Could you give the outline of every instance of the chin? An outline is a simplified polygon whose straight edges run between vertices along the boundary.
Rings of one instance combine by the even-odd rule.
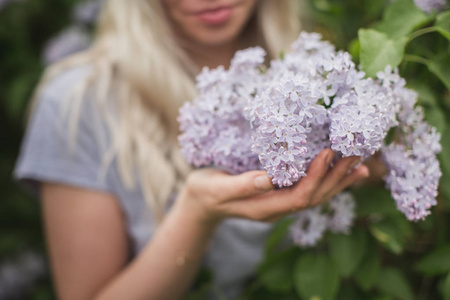
[[[192,31],[191,38],[204,46],[214,47],[223,46],[231,43],[239,37],[244,26],[245,25],[233,23],[228,26],[218,27],[214,28],[214,27],[210,28],[206,27],[199,31],[197,26],[197,32]]]
[[[213,35],[211,36],[206,36],[200,37],[197,39],[198,43],[204,46],[209,47],[215,48],[216,47],[220,47],[228,45],[235,39],[235,35]]]

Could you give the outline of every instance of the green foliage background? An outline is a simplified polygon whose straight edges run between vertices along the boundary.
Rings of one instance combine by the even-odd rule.
[[[43,71],[44,67],[41,61],[41,52],[46,41],[71,22],[71,9],[77,1],[73,0],[27,0],[7,3],[0,12],[0,128],[0,188],[2,196],[0,202],[0,265],[7,262],[18,263],[22,253],[32,250],[45,256],[45,245],[41,225],[40,208],[37,198],[23,190],[12,178],[12,172],[18,153],[25,126],[27,111],[27,106],[33,91]],[[47,271],[47,276],[40,277],[29,289],[25,286],[15,298],[20,299],[54,299],[50,278]]]
[[[241,299],[304,299],[308,300],[349,299],[371,299],[375,300],[402,299],[450,299],[450,69],[450,11],[428,15],[422,12],[408,0],[305,0],[311,24],[307,29],[320,32],[340,48],[348,51],[369,75],[373,75],[387,64],[399,67],[400,74],[407,80],[408,85],[419,93],[420,103],[425,109],[427,119],[442,135],[443,150],[440,157],[443,174],[439,190],[438,204],[425,222],[411,223],[397,210],[389,192],[382,185],[360,188],[353,191],[358,203],[356,224],[350,235],[329,235],[315,248],[304,250],[284,243],[289,220],[278,222],[266,246],[265,258],[259,268],[257,276],[249,283]],[[0,263],[17,259],[19,253],[31,249],[45,255],[38,201],[18,187],[11,176],[24,128],[27,104],[44,67],[41,61],[41,53],[44,43],[71,22],[71,9],[78,0],[29,0],[10,3],[0,11],[0,121],[2,130],[0,134],[0,184],[3,198],[0,202]],[[54,299],[49,274],[35,282],[27,294],[20,296],[26,299]],[[202,273],[195,290],[188,299],[203,299],[211,277]]]

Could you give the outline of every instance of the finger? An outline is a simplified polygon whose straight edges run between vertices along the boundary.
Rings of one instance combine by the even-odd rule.
[[[330,149],[325,149],[314,159],[308,171],[308,175],[292,188],[285,188],[241,201],[227,203],[226,208],[229,213],[233,215],[246,217],[251,219],[264,220],[274,217],[276,218],[302,209],[309,205],[309,201],[313,192],[320,184],[327,171],[335,153]]]
[[[365,178],[369,176],[369,169],[366,165],[361,165],[356,168],[349,174],[342,179],[337,185],[326,194],[324,198],[326,199],[330,199],[341,192],[348,187]]]
[[[245,198],[264,193],[274,189],[271,178],[267,176],[267,171],[249,171],[251,172],[246,172],[239,175],[231,175],[224,173],[216,173],[211,182],[211,192],[216,195],[219,199],[226,200],[232,200]]]
[[[318,155],[312,162],[307,172],[307,176],[301,179],[299,183],[292,188],[292,192],[291,201],[298,202],[299,199],[310,199],[314,193],[317,188],[321,185],[324,178],[327,172],[334,157],[334,152],[330,149],[326,149],[321,151]]]
[[[270,209],[270,215],[277,217],[298,211],[307,208],[310,204],[313,195],[316,190],[321,184],[325,176],[334,157],[334,152],[330,149],[323,149],[312,162],[308,170],[307,175],[301,179],[298,183],[291,188],[286,188],[282,189],[273,195],[281,199],[280,201],[271,201],[265,205],[262,209],[266,211]],[[270,194],[265,197],[272,197]]]
[[[320,187],[315,190],[313,203],[321,202],[327,199],[323,199],[325,195],[327,195],[348,173],[348,172],[360,162],[360,157],[347,157],[339,160],[329,171],[324,178],[322,182]]]

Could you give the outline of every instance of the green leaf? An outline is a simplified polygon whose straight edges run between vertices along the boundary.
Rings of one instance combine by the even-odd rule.
[[[415,265],[415,269],[420,272],[426,275],[437,275],[444,274],[450,272],[450,244],[447,244],[436,249],[432,250],[432,252],[427,255],[423,258]]]
[[[407,41],[407,37],[391,38],[384,33],[371,29],[359,29],[358,34],[361,49],[360,52],[360,59],[362,68],[368,76],[375,76],[377,72],[385,69],[385,66],[389,65],[393,68],[396,68],[401,62],[403,55],[405,46]]]
[[[410,33],[415,29],[421,27],[432,20],[432,17],[427,15],[414,4],[412,0],[397,0],[391,2],[391,4],[387,7],[383,16],[383,21],[376,26],[376,29],[385,33],[391,37],[396,38],[404,37]]]
[[[265,251],[266,255],[268,255],[276,250],[279,245],[283,239],[285,239],[290,226],[295,220],[292,218],[284,218],[276,223],[270,234],[266,241],[265,247]]]
[[[417,81],[409,80],[408,85],[409,88],[411,88],[417,92],[419,96],[419,103],[421,106],[430,107],[436,107],[438,104],[438,96],[437,96],[435,91],[430,87],[430,85],[420,81]]]
[[[445,11],[437,15],[435,26],[438,31],[439,32],[445,37],[449,40],[450,40],[450,11]]]
[[[450,90],[450,53],[444,52],[430,59],[427,65],[429,70],[434,74],[444,83],[446,87]]]
[[[259,267],[258,271],[261,280],[268,289],[272,291],[279,292],[286,292],[293,288],[293,269],[294,263],[298,253],[295,248],[291,248],[290,250],[279,253],[278,252],[276,256],[272,256],[268,259]]]
[[[400,270],[393,268],[388,268],[381,271],[378,279],[377,286],[382,292],[390,296],[393,296],[399,299],[406,300],[414,299],[414,295],[411,287],[409,283],[404,275]]]
[[[445,280],[443,288],[443,294],[444,300],[450,300],[450,274],[449,272]]]
[[[351,55],[354,61],[360,60],[359,59],[360,47],[360,43],[358,39],[356,38],[352,40],[348,46],[348,51]]]
[[[377,281],[379,273],[381,266],[381,260],[377,250],[376,245],[372,245],[373,242],[369,245],[368,250],[354,276],[356,282],[365,292],[371,289]]]
[[[298,294],[303,299],[331,300],[335,298],[339,288],[339,277],[337,269],[333,262],[325,255],[306,253],[298,259],[295,265],[294,278],[294,284]]]
[[[339,234],[331,235],[330,240],[330,255],[336,266],[341,276],[345,277],[349,277],[355,271],[362,259],[366,250],[367,242],[367,236],[361,230],[355,229],[351,235]]]
[[[403,252],[403,240],[401,234],[398,229],[392,221],[388,220],[384,220],[384,221],[374,224],[370,226],[370,231],[375,238],[388,250],[398,255]]]
[[[391,195],[390,191],[384,188],[378,187],[365,187],[361,188],[355,189],[352,192],[354,196],[357,201],[357,216],[364,217],[376,214],[383,215],[399,215],[400,213],[396,208],[394,200]]]

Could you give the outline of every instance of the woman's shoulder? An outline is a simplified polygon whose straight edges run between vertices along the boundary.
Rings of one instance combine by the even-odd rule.
[[[85,95],[74,95],[77,85],[87,80],[90,73],[91,67],[87,66],[82,66],[64,70],[44,83],[38,92],[35,105],[30,116],[15,170],[15,177],[20,180],[30,182],[36,187],[43,181],[57,182],[82,187],[92,188],[105,191],[109,190],[106,181],[98,176],[101,162],[105,137],[102,124],[90,105],[91,101],[82,101]]]
[[[77,87],[81,85],[88,80],[89,76],[92,74],[93,68],[92,66],[86,64],[84,65],[79,65],[66,68],[62,70],[54,71],[56,75],[50,74],[48,79],[44,79],[44,82],[42,83],[37,95],[38,101],[42,101],[59,103],[67,99],[71,92],[74,92]]]

